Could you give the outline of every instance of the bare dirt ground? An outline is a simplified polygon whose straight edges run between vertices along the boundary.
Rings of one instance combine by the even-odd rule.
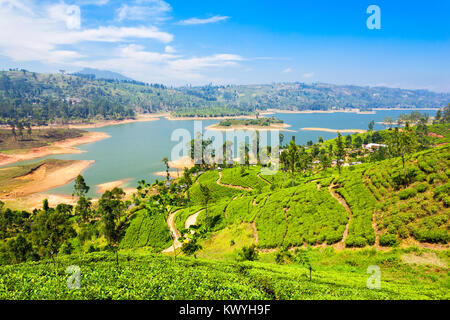
[[[187,156],[176,160],[172,161],[169,162],[169,166],[171,169],[175,169],[184,170],[184,168],[188,168],[189,169],[193,167],[194,165],[194,164],[191,158]]]
[[[16,178],[14,179],[24,181],[10,193],[1,195],[5,199],[13,199],[26,196],[37,193],[43,192],[66,184],[75,179],[78,175],[95,162],[96,161],[78,161],[73,161],[67,165],[55,168],[50,168],[46,163],[31,173]]]
[[[0,154],[0,167],[6,165],[21,161],[35,159],[43,157],[50,155],[63,154],[75,154],[84,152],[74,146],[91,143],[111,137],[107,134],[102,132],[88,132],[81,137],[56,142],[49,146],[45,146],[31,149],[24,151],[18,150],[16,153]]]
[[[180,243],[179,239],[181,235],[177,228],[174,220],[175,216],[179,210],[175,211],[168,216],[167,222],[168,226],[174,240],[174,244],[172,245],[168,248],[162,251],[162,253],[173,253],[175,249],[176,250],[182,247],[182,243]],[[190,216],[186,219],[185,225],[185,229],[188,229],[190,226],[195,225],[197,220],[198,216],[204,209],[203,209]]]
[[[341,249],[345,248],[345,242],[346,238],[347,238],[349,225],[352,218],[352,212],[346,201],[339,194],[335,192],[336,185],[332,184],[330,184],[329,189],[329,191],[332,197],[336,199],[345,209],[349,215],[349,219],[346,226],[344,231],[342,240],[333,246],[337,249]]]

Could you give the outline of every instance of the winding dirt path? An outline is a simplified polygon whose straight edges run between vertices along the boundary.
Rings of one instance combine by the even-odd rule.
[[[266,179],[262,177],[260,172],[258,172],[257,175],[259,178],[269,185],[271,185],[271,183]]]
[[[342,240],[334,245],[336,249],[341,249],[345,248],[345,241],[347,237],[348,233],[349,225],[353,215],[351,210],[349,206],[343,197],[336,193],[334,189],[338,187],[338,186],[334,184],[330,184],[329,189],[329,191],[332,197],[336,199],[345,209],[348,213],[349,215],[349,219],[347,223],[344,231]]]
[[[173,244],[168,248],[162,251],[162,253],[171,253],[175,250],[181,248],[182,244],[178,239],[182,236],[181,235],[176,226],[176,224],[174,220],[175,216],[180,210],[177,210],[170,214],[167,220],[168,227],[171,232],[172,236],[174,239],[174,244]],[[185,222],[185,229],[188,229],[190,226],[195,225],[197,220],[198,216],[204,209],[203,209],[188,217]]]
[[[215,182],[221,186],[222,186],[235,189],[248,191],[252,191],[253,189],[249,187],[247,188],[241,186],[237,186],[226,184],[224,184],[220,181],[222,177],[222,173],[223,172],[219,171],[219,177],[217,181]]]

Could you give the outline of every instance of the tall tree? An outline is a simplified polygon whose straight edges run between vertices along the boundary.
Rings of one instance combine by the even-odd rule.
[[[121,188],[115,188],[111,191],[107,191],[103,194],[98,203],[98,211],[101,217],[102,222],[104,227],[104,234],[107,240],[110,247],[115,251],[116,255],[116,263],[119,268],[118,247],[118,243],[120,235],[121,227],[121,216],[125,209],[125,205],[122,199],[125,194]]]
[[[75,181],[74,186],[74,191],[72,195],[72,196],[76,196],[80,197],[84,196],[89,192],[90,188],[86,183],[84,178],[82,175],[78,175]]]
[[[167,157],[164,157],[162,160],[162,161],[166,167],[166,174],[167,182],[171,181],[170,180],[169,165],[169,161]]]
[[[413,131],[408,122],[406,122],[405,128],[401,129],[397,127],[394,129],[388,139],[388,147],[391,154],[401,157],[405,183],[407,183],[406,162],[407,157],[410,153],[414,152],[417,148],[417,139]]]
[[[292,185],[293,187],[295,184],[295,174],[296,168],[299,158],[299,149],[294,140],[291,140],[288,149],[282,152],[286,152],[285,159],[285,160],[290,171],[291,171]]]
[[[373,120],[371,121],[370,122],[368,126],[368,131],[373,131],[374,129],[375,121]]]
[[[345,151],[345,147],[343,141],[342,136],[340,132],[338,132],[338,136],[336,142],[336,149],[334,152],[335,155],[337,159],[336,160],[336,166],[338,167],[339,173],[340,174],[341,173],[341,169],[343,162],[345,159],[345,155],[346,155]]]
[[[58,253],[61,246],[66,240],[75,236],[76,234],[75,230],[72,228],[71,223],[67,214],[48,207],[48,203],[44,203],[43,209],[37,215],[34,220],[32,228],[32,237],[34,242],[39,248],[43,256],[50,256],[55,264],[54,256]]]
[[[211,200],[212,198],[210,190],[207,185],[201,184],[200,185],[201,199],[202,205],[205,205],[205,213],[206,229],[208,229],[209,228],[208,223],[208,204]]]

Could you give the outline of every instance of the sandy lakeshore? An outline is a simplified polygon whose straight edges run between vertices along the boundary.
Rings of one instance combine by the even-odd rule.
[[[31,149],[25,151],[19,150],[15,153],[11,153],[5,154],[0,153],[0,167],[6,165],[26,160],[30,160],[40,158],[51,155],[62,154],[75,154],[84,152],[74,146],[91,143],[111,137],[107,134],[102,132],[88,132],[81,137],[70,139],[65,140],[56,142],[49,146],[45,146]]]
[[[168,115],[165,113],[163,114],[148,114],[138,115],[135,119],[115,120],[103,121],[98,123],[88,124],[72,124],[64,126],[63,125],[64,128],[85,129],[99,128],[108,126],[119,125],[138,122],[145,122],[156,121],[160,120],[160,117],[163,117]]]
[[[183,176],[184,170],[180,170],[176,171],[169,171],[169,174],[171,178],[175,179],[179,178]],[[154,175],[161,177],[167,178],[167,174],[166,171],[158,171],[160,172],[155,172]]]
[[[218,124],[214,124],[205,128],[205,130],[218,131],[233,131],[237,130],[268,131],[284,131],[295,132],[297,131],[286,129],[292,126],[285,124],[272,124],[269,126],[246,125],[242,125],[226,127],[219,126]]]
[[[13,179],[21,182],[11,191],[6,193],[2,190],[0,190],[0,197],[7,199],[12,199],[27,196],[33,194],[47,191],[57,187],[65,185],[73,180],[87,168],[96,161],[81,160],[77,161],[72,161],[66,165],[58,167],[51,167],[46,163],[39,167],[35,170],[25,175]]]
[[[268,109],[268,111],[273,113],[288,114],[316,114],[314,113],[323,114],[344,113],[348,113],[367,114],[376,114],[376,110],[370,111],[362,111],[359,109],[351,109],[329,110],[290,110],[272,109]]]
[[[165,116],[166,119],[172,121],[193,120],[216,120],[237,119],[256,119],[256,115],[250,115],[232,116],[228,116],[208,117],[201,117],[197,116],[193,117],[174,117],[169,114]],[[260,116],[271,115],[275,113],[271,111],[266,111],[268,112],[263,112],[259,113]]]
[[[103,194],[106,191],[110,191],[114,189],[115,188],[121,188],[127,193],[135,191],[137,189],[131,188],[122,188],[126,183],[132,180],[131,178],[126,178],[128,179],[125,179],[114,181],[104,183],[96,185],[97,190],[96,188],[97,193]]]
[[[366,133],[367,131],[368,130],[358,129],[339,129],[321,128],[317,128],[314,127],[310,128],[301,128],[301,130],[306,131],[317,131],[326,132],[339,133],[337,132],[344,133]]]
[[[169,162],[169,167],[172,169],[178,169],[184,171],[184,168],[188,168],[189,169],[193,167],[194,165],[193,161],[192,160],[189,156],[186,156]],[[164,171],[164,176],[166,176],[165,172]]]

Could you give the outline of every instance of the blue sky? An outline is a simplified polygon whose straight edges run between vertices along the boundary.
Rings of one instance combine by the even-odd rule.
[[[84,67],[112,70],[141,81],[163,83],[168,85],[235,84],[246,84],[294,81],[429,89],[440,92],[450,92],[450,0],[409,1],[350,0],[342,1],[262,1],[141,0],[120,1],[114,0],[60,0],[56,1],[0,0],[0,69],[15,67],[41,72],[54,72],[59,70],[76,71]],[[369,16],[366,11],[370,5],[378,5],[381,11],[381,29],[369,30],[365,24]]]

